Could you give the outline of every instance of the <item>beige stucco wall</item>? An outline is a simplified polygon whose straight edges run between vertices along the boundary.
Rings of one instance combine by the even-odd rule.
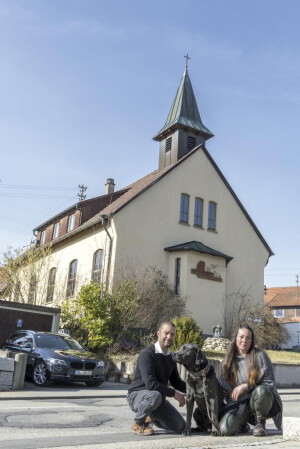
[[[52,253],[49,260],[45,261],[45,265],[47,273],[44,278],[44,284],[47,285],[49,272],[52,267],[57,268],[53,302],[48,304],[51,306],[59,304],[66,298],[67,281],[70,262],[76,259],[78,260],[77,269],[77,274],[74,297],[79,291],[81,286],[91,281],[92,273],[93,256],[97,249],[103,249],[103,265],[102,280],[105,281],[108,267],[108,260],[110,241],[106,232],[99,224],[98,226],[87,230],[69,239],[64,240],[53,246]],[[46,300],[46,289],[44,287],[38,296],[39,304],[45,304]]]
[[[112,239],[110,240],[105,230],[99,225],[54,245],[48,268],[57,267],[57,274],[54,301],[48,305],[59,304],[65,297],[69,263],[78,258],[77,277],[75,294],[79,292],[80,286],[91,281],[93,254],[98,249],[104,249],[103,268],[103,281],[109,280],[109,286],[119,273],[123,273],[127,270],[141,270],[150,265],[156,265],[169,275],[170,282],[174,282],[176,257],[181,257],[181,275],[180,294],[187,298],[187,309],[199,323],[204,333],[211,334],[213,325],[221,324],[228,299],[238,291],[250,296],[255,300],[263,301],[264,267],[268,259],[268,253],[242,211],[205,154],[200,150],[194,153],[133,201],[113,216],[108,230]],[[165,247],[188,242],[194,240],[198,241],[233,258],[226,268],[225,259],[191,251],[169,252],[164,251]],[[200,278],[190,272],[201,259],[207,266],[211,266],[222,277],[222,283]],[[179,223],[180,197],[182,193],[190,194],[189,225]],[[193,226],[195,196],[204,199],[203,218],[203,230]],[[207,231],[208,209],[208,201],[214,201],[217,205],[216,232]],[[45,304],[45,290],[41,295],[39,303]],[[111,268],[108,274],[110,246],[111,244]]]
[[[118,270],[118,265],[128,260],[140,267],[156,265],[170,275],[170,281],[174,281],[174,256],[163,250],[166,247],[195,240],[224,253],[234,258],[225,269],[222,259],[218,259],[218,266],[224,277],[222,287],[213,281],[192,278],[190,271],[191,264],[204,259],[203,254],[195,253],[193,257],[189,256],[185,269],[182,264],[182,278],[185,270],[186,279],[181,281],[182,296],[189,296],[188,307],[195,316],[206,333],[212,333],[211,321],[207,321],[207,304],[217,300],[218,304],[238,291],[247,292],[253,299],[263,301],[264,267],[268,259],[268,252],[227,188],[204,153],[200,150],[194,153],[163,178],[115,215],[114,223],[118,237],[118,244],[115,248],[115,270]],[[185,193],[190,195],[189,225],[179,224],[180,194]],[[203,229],[193,227],[194,205],[195,196],[204,199]],[[209,200],[217,203],[217,232],[207,231],[208,207]],[[217,318],[211,320],[216,324]]]

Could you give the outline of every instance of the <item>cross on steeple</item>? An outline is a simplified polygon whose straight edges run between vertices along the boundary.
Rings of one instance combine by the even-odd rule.
[[[188,60],[191,59],[188,55],[188,52],[187,55],[183,56],[186,58],[186,69],[188,69]]]

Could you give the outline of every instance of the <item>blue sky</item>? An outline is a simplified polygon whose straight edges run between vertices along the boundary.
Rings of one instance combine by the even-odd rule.
[[[21,247],[30,244],[33,228],[77,201],[78,183],[87,185],[87,198],[103,194],[107,177],[115,178],[117,190],[158,167],[158,144],[151,139],[164,124],[183,72],[186,52],[190,54],[189,72],[203,122],[216,135],[206,143],[208,149],[275,254],[270,260],[265,272],[266,286],[295,286],[296,274],[300,274],[299,202],[300,182],[299,128],[300,120],[300,2],[296,0],[251,0],[247,1],[233,0],[126,0],[80,0],[0,0],[0,86],[1,92],[0,115],[0,254],[10,246]]]

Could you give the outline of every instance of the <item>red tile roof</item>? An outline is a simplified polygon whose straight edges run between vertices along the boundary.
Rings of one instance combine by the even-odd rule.
[[[270,287],[272,288],[267,288],[267,292],[264,297],[265,304],[271,307],[288,306],[298,305],[300,308],[300,287]]]
[[[269,257],[274,254],[252,220],[246,210],[229,184],[224,176],[207,150],[205,146],[199,145],[184,156],[175,163],[161,170],[156,170],[131,184],[123,189],[114,193],[121,195],[112,202],[112,203],[105,207],[77,228],[71,231],[52,242],[54,244],[55,244],[80,232],[85,230],[87,228],[101,222],[102,220],[101,216],[106,215],[113,214],[120,210],[145,191],[145,190],[165,176],[168,172],[174,169],[181,164],[193,154],[201,149],[207,157],[229,190],[259,238],[269,253]],[[124,189],[125,194],[121,194]]]

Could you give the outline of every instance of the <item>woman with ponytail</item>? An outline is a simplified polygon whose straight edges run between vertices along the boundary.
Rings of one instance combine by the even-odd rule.
[[[224,397],[226,405],[221,415],[220,426],[222,435],[232,435],[239,431],[246,434],[250,429],[248,423],[254,425],[253,436],[266,436],[265,420],[272,417],[277,428],[281,430],[282,418],[282,403],[276,388],[273,367],[268,355],[262,350],[255,348],[255,337],[252,328],[246,323],[240,325],[235,334],[224,360],[222,364],[222,373],[219,381],[223,389]]]

